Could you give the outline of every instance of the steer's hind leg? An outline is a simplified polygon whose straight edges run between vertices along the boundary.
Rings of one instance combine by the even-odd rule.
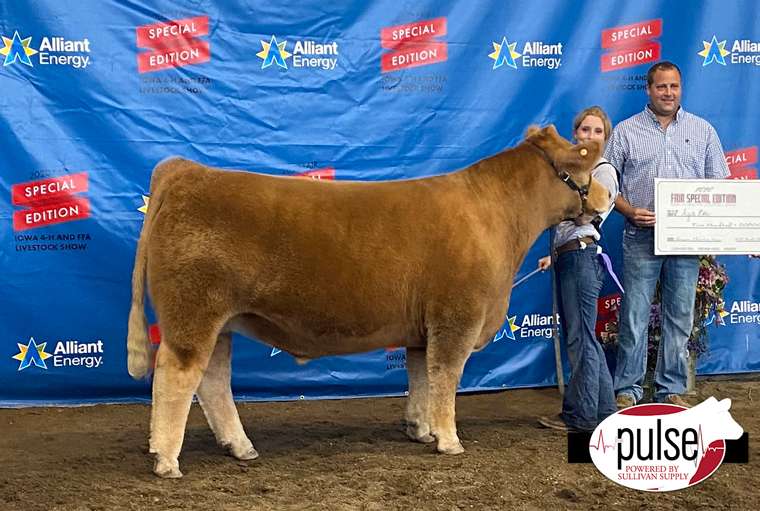
[[[252,443],[246,435],[242,425],[233,399],[230,382],[231,376],[231,333],[223,333],[219,336],[211,358],[196,393],[198,400],[217,439],[222,446],[229,449],[231,455],[240,460],[251,460],[257,458],[258,454]]]
[[[179,469],[178,458],[183,441],[187,419],[193,397],[209,362],[217,337],[217,330],[200,333],[191,330],[166,328],[162,333],[163,338],[157,353],[153,391],[150,449],[155,454],[154,473],[160,477],[177,478],[182,476]]]
[[[456,432],[455,411],[455,398],[458,385],[462,375],[464,366],[480,333],[481,326],[471,326],[464,327],[449,323],[445,325],[438,325],[434,328],[429,328],[427,354],[427,366],[430,394],[429,417],[431,431],[437,440],[437,451],[446,454],[458,454],[464,451]]]
[[[409,392],[406,411],[407,435],[412,439],[420,442],[427,443],[434,441],[434,437],[430,433],[429,416],[429,385],[427,373],[426,354],[425,348],[418,348],[406,347],[406,365],[409,383]]]

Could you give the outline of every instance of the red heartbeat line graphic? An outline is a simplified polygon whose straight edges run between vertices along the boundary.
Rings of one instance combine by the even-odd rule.
[[[615,440],[613,444],[604,444],[603,439],[603,429],[600,433],[596,446],[590,444],[589,447],[594,448],[598,451],[600,447],[600,443],[604,454],[606,452],[606,448],[611,448],[613,451],[619,440],[616,436]]]
[[[701,446],[702,456],[703,454],[704,456],[705,452],[713,451],[724,450],[723,448],[719,447],[709,447],[708,445],[707,449],[704,448],[703,443],[701,427],[701,423],[698,429],[698,445]]]
[[[703,434],[701,428],[701,423],[698,426],[698,443],[697,447],[702,456],[695,458],[694,462],[695,466],[699,463],[699,458],[704,457],[706,452],[710,452],[725,451],[724,447],[711,447],[709,446],[705,447],[703,440]],[[609,448],[614,451],[620,439],[616,436],[613,444],[605,444],[603,437],[603,430],[601,430],[597,441],[596,445],[590,444],[589,447],[598,450],[601,448],[606,455],[606,449]]]
[[[695,468],[698,464],[700,459],[705,457],[705,452],[712,452],[725,451],[724,447],[711,447],[709,446],[705,449],[702,436],[701,423],[698,428],[698,446],[701,452],[701,456],[695,458],[694,462]],[[712,443],[715,444],[721,440]],[[723,446],[725,446],[725,442],[723,442]]]

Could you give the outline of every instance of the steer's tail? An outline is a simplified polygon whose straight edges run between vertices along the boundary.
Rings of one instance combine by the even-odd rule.
[[[132,300],[128,324],[127,346],[128,356],[128,372],[133,378],[138,379],[148,376],[152,372],[153,360],[153,347],[148,334],[148,326],[145,311],[145,286],[147,270],[147,257],[148,241],[154,220],[160,208],[166,192],[170,186],[181,174],[183,164],[188,162],[178,157],[160,162],[155,168],[152,175],[150,189],[150,198],[143,226],[138,242],[132,281]]]

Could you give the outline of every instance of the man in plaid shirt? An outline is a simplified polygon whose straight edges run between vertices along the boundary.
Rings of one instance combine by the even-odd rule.
[[[687,367],[686,360],[687,342],[691,333],[699,265],[698,256],[654,256],[654,227],[656,220],[654,197],[654,178],[701,179],[723,179],[730,174],[716,130],[708,122],[681,109],[681,71],[674,63],[662,61],[648,70],[646,90],[650,101],[642,112],[617,124],[603,156],[621,172],[622,180],[621,195],[616,199],[615,208],[626,219],[623,237],[623,277],[625,292],[622,299],[619,326],[617,365],[614,380],[617,408],[622,409],[636,404],[643,396],[642,384],[646,373],[649,316],[651,303],[658,277],[661,281],[662,301],[662,330],[654,379],[654,400],[689,407],[682,395],[686,389]]]

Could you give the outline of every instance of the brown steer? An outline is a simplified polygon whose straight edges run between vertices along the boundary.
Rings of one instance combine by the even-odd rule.
[[[467,359],[473,351],[483,348],[504,324],[512,282],[527,251],[542,231],[567,217],[593,217],[609,207],[609,192],[590,177],[602,148],[596,141],[572,146],[551,127],[530,129],[525,142],[456,172],[433,177],[389,182],[359,182],[298,179],[216,169],[178,158],[159,163],[152,176],[149,205],[137,248],[128,336],[128,364],[130,375],[138,379],[150,373],[153,350],[147,334],[144,300],[145,278],[163,337],[155,361],[150,449],[156,455],[154,472],[161,477],[181,477],[178,460],[192,398],[195,393],[219,442],[238,459],[252,459],[258,456],[239,419],[230,388],[231,331],[243,333],[295,356],[299,362],[319,357],[406,346],[409,392],[406,414],[408,436],[417,441],[437,443],[437,451],[454,455],[463,451],[455,428],[455,394]],[[576,188],[588,187],[586,196]]]

